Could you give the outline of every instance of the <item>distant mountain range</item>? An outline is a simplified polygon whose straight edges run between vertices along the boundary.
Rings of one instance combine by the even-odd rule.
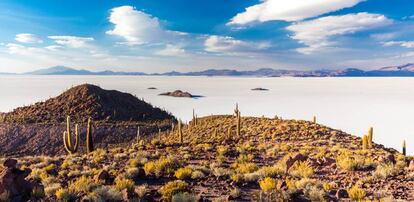
[[[174,71],[163,73],[157,73],[129,72],[101,71],[97,72],[81,69],[75,69],[63,66],[57,66],[53,67],[20,74],[6,73],[0,73],[3,75],[137,75],[160,76],[234,76],[267,77],[414,77],[414,64],[405,64],[407,65],[385,67],[375,70],[364,71],[364,70],[353,68],[349,68],[341,70],[314,70],[310,71],[290,70],[285,70],[265,68],[249,71],[243,71],[224,69],[210,69],[202,71],[192,72],[180,72]]]

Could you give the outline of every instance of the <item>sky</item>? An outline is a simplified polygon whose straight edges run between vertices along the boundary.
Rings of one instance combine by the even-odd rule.
[[[252,70],[262,68],[307,70],[322,69],[339,69],[348,68],[373,69],[381,67],[406,64],[414,61],[414,1],[410,0],[228,0],[120,0],[113,1],[87,0],[58,1],[54,0],[1,0],[0,5],[0,72],[23,72],[60,65],[79,69],[100,70],[153,72],[180,71],[198,71],[212,68],[223,69]]]

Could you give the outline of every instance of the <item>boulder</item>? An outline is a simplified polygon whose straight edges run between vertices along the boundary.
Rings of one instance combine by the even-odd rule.
[[[309,158],[308,157],[303,155],[299,153],[289,157],[285,162],[286,166],[286,172],[288,172],[289,168],[294,165],[295,162],[300,161],[305,161]]]
[[[8,192],[9,193],[8,197],[9,201],[24,201],[28,200],[33,189],[35,186],[41,187],[41,185],[34,182],[27,181],[25,178],[31,173],[31,169],[27,168],[25,170],[21,170],[16,167],[18,161],[14,159],[7,159],[3,165],[5,168],[0,174],[0,193]]]
[[[335,195],[338,200],[344,198],[348,198],[348,194],[346,190],[344,189],[338,189],[336,193],[336,195]]]
[[[101,182],[105,184],[110,184],[114,181],[114,177],[107,171],[106,170],[102,170],[95,176],[95,180],[98,182]]]

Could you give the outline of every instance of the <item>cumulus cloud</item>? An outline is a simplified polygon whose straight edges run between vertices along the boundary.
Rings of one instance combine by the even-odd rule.
[[[336,43],[330,39],[333,37],[340,35],[351,34],[388,25],[392,23],[392,21],[383,15],[366,13],[349,14],[340,16],[332,16],[324,17],[313,20],[306,21],[293,24],[287,27],[287,30],[293,32],[292,38],[308,47],[296,49],[299,52],[305,54],[309,54],[315,51],[334,45]]]
[[[109,35],[114,35],[122,37],[126,40],[125,44],[132,45],[137,45],[147,43],[152,43],[163,42],[168,41],[174,37],[186,35],[186,33],[177,32],[163,29],[160,24],[159,20],[157,18],[138,10],[131,6],[120,6],[112,9],[110,14],[109,21],[114,24],[114,28],[106,32]]]
[[[7,43],[9,44],[5,45],[8,51],[8,53],[13,54],[26,55],[30,55],[40,53],[44,52],[43,51],[41,48],[29,47],[26,46],[13,43]]]
[[[39,37],[33,34],[27,33],[20,33],[22,34],[17,34],[15,38],[16,41],[23,43],[43,43],[43,40]]]
[[[89,42],[95,41],[93,40],[95,39],[91,37],[87,37],[69,36],[50,36],[47,38],[52,39],[58,44],[63,45],[74,48],[79,48],[87,46]]]
[[[238,14],[232,18],[229,24],[245,24],[257,21],[262,22],[277,20],[288,21],[297,21],[309,18],[318,16],[323,14],[328,13],[342,9],[352,7],[361,2],[366,0],[297,0],[263,0],[261,3],[247,8],[244,12]]]
[[[389,42],[385,42],[384,41],[383,46],[399,46],[407,48],[414,48],[414,41],[387,41]]]
[[[165,48],[155,53],[158,55],[165,56],[181,56],[185,55],[186,51],[182,48],[181,47],[170,44],[167,44]]]
[[[265,49],[270,47],[271,46],[267,43],[256,43],[243,41],[232,38],[234,37],[224,36],[220,36],[212,35],[207,38],[204,43],[206,51],[211,52],[227,53],[231,54],[233,52],[243,52],[259,50]]]

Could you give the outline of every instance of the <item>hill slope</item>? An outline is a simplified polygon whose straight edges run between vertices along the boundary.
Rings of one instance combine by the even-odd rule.
[[[385,199],[392,201],[399,199],[409,201],[414,200],[413,158],[405,157],[396,151],[374,143],[371,149],[362,149],[360,138],[315,123],[304,121],[246,117],[241,118],[241,132],[239,137],[236,132],[236,119],[232,116],[210,116],[203,118],[182,127],[182,145],[177,128],[172,132],[166,132],[142,139],[132,146],[108,150],[98,150],[88,155],[77,155],[54,157],[33,158],[29,157],[20,159],[21,164],[34,169],[29,178],[41,180],[48,194],[44,198],[48,201],[67,199],[83,199],[91,201],[102,200],[118,201],[137,200],[148,201],[171,200],[174,194],[175,200],[182,199],[197,198],[203,201],[225,201],[229,200],[242,201],[271,201],[275,200],[296,201],[347,201],[365,198],[374,200]],[[407,167],[410,160],[413,166]],[[59,187],[63,188],[56,192]]]

